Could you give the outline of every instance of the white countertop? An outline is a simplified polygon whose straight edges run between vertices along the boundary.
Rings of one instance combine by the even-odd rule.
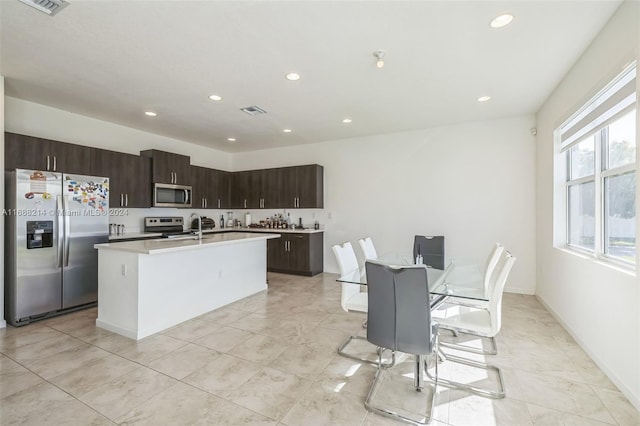
[[[234,231],[249,232],[279,233],[303,233],[310,234],[324,232],[324,229],[320,229],[316,230],[314,229],[302,229],[298,228],[294,229],[286,229],[264,228],[233,228]],[[230,228],[216,228],[213,230],[208,231],[210,232],[218,232],[227,230]]]
[[[324,232],[324,229],[294,229],[256,228],[248,228],[245,227],[241,228],[216,228],[208,230],[203,230],[203,234],[227,233],[230,232],[245,232],[268,233],[292,233],[311,234]],[[109,241],[115,242],[122,239],[149,238],[155,237],[159,238],[163,235],[162,233],[136,232],[127,233],[118,235],[109,235]]]
[[[96,244],[93,248],[130,252],[142,254],[157,254],[185,250],[190,250],[209,247],[215,245],[236,244],[250,241],[271,239],[280,237],[280,235],[275,233],[262,235],[258,235],[241,231],[238,232],[210,233],[204,236],[202,240],[198,240],[194,237],[189,235],[179,238],[169,239],[165,238],[112,243]]]
[[[146,238],[160,238],[162,235],[162,233],[155,233],[135,232],[124,233],[126,234],[113,235],[109,235],[109,241],[115,241],[123,239]]]

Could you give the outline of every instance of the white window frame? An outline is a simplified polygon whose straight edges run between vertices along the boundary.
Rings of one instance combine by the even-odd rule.
[[[604,170],[605,150],[608,146],[603,142],[603,133],[608,126],[631,111],[636,109],[636,145],[638,149],[638,109],[636,81],[637,65],[635,61],[581,108],[555,130],[555,171],[556,193],[554,205],[554,246],[625,268],[636,270],[636,261],[630,262],[606,253],[606,228],[604,183],[606,178],[619,176],[636,171],[636,183],[638,178],[636,165],[638,159],[632,163]],[[569,244],[569,214],[569,189],[573,186],[594,181],[595,206],[594,215],[595,226],[594,233],[594,250]],[[570,151],[572,147],[590,137],[594,137],[594,173],[574,179],[570,179]]]

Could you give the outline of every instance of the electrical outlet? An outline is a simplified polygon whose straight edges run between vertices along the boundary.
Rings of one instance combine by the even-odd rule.
[[[127,276],[127,265],[125,264],[121,264],[121,275],[125,277]]]

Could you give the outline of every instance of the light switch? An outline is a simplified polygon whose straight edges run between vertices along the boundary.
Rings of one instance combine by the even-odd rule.
[[[121,264],[121,275],[126,277],[127,275],[127,265],[125,264]]]

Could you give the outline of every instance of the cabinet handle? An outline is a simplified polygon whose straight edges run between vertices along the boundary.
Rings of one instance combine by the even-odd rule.
[[[125,195],[121,194],[120,199],[120,207],[123,207],[124,205],[124,196]]]
[[[206,198],[204,199],[205,203],[205,208],[208,208],[208,199]]]
[[[128,207],[128,194],[129,193],[125,194],[125,207]]]
[[[246,210],[247,206],[247,201],[245,198],[244,203],[244,207]]]
[[[47,155],[47,164],[46,168],[48,172],[50,169],[50,157],[51,156]]]
[[[175,178],[175,182],[173,183],[177,184],[178,177],[177,172],[174,172]]]
[[[221,203],[220,199],[218,199],[217,202],[218,209],[220,209]]]
[[[57,171],[57,163],[56,159],[57,160],[56,156],[53,156],[53,171]]]

